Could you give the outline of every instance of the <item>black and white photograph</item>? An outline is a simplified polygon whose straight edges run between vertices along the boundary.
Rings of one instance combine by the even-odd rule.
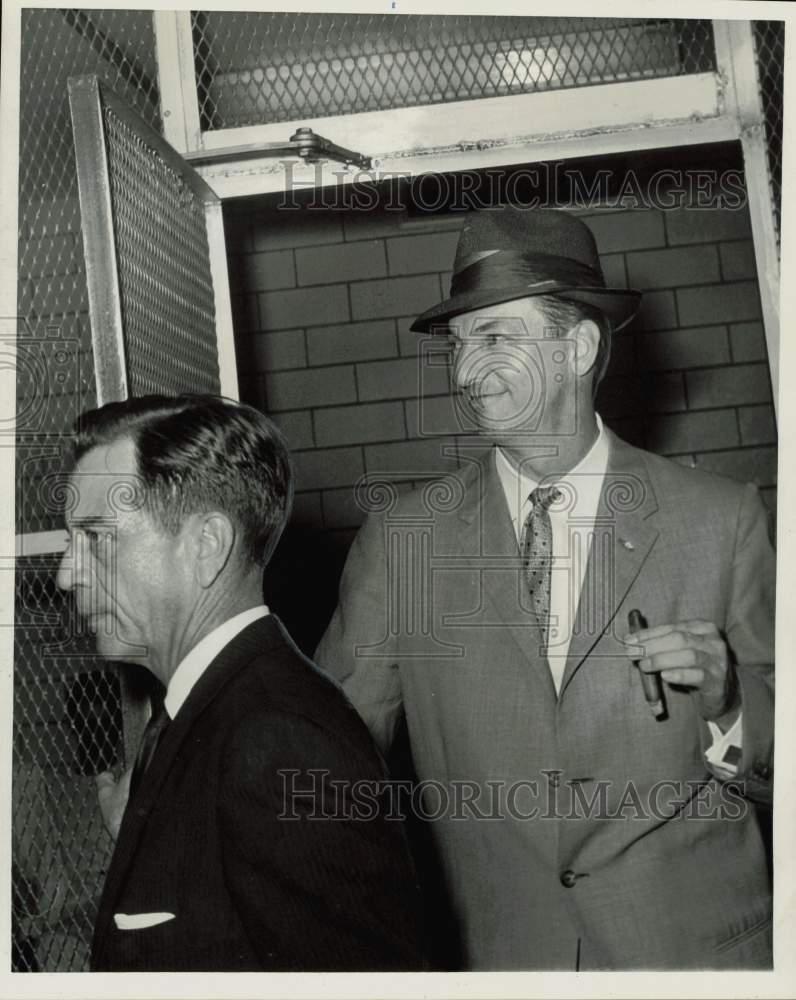
[[[792,310],[788,176],[793,14],[786,3],[536,4],[299,3],[64,7],[3,3],[0,326],[2,395],[4,752],[3,981],[7,996],[453,997],[642,996],[790,997],[796,987],[792,722],[793,552],[793,349],[784,333]],[[775,723],[774,648],[781,665]]]

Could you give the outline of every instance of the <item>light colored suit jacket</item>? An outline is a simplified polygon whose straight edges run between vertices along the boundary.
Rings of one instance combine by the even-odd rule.
[[[491,452],[440,482],[402,497],[379,496],[383,510],[370,515],[354,542],[342,580],[338,609],[315,655],[319,664],[338,678],[383,749],[389,745],[401,712],[405,711],[414,759],[457,919],[468,969],[760,967],[771,963],[770,902],[763,847],[751,800],[770,801],[772,787],[774,562],[765,512],[754,488],[685,468],[610,437],[609,462],[577,617],[559,696],[540,650],[540,632],[522,579],[520,555]],[[640,608],[652,625],[699,618],[717,623],[737,660],[743,700],[743,750],[736,787],[711,775],[703,754],[711,739],[688,690],[666,687],[668,718],[658,722],[645,701],[638,673],[620,644],[630,608]]]

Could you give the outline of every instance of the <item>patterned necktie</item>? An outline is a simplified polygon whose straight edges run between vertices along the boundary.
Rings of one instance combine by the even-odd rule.
[[[171,720],[164,703],[161,705],[157,712],[151,716],[144,730],[133,767],[130,784],[130,796],[134,793],[152,760],[165,730]]]
[[[543,638],[543,650],[546,656],[550,612],[552,553],[552,529],[549,506],[560,497],[560,492],[555,486],[549,487],[538,487],[532,491],[529,498],[532,504],[532,508],[523,525],[521,546],[523,557],[523,568],[533,608],[539,622]]]

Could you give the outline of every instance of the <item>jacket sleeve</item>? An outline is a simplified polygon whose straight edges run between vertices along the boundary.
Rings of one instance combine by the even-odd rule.
[[[418,890],[401,823],[375,807],[382,773],[375,749],[363,750],[363,740],[349,742],[303,716],[270,711],[266,718],[260,713],[238,726],[222,761],[223,790],[218,805],[225,880],[235,908],[264,970],[305,971],[344,971],[415,970],[422,968]]]
[[[726,624],[726,639],[736,662],[741,691],[743,720],[742,755],[736,780],[744,783],[746,795],[755,801],[771,802],[773,794],[775,557],[768,530],[768,515],[754,486],[745,489],[740,506]]]
[[[380,518],[372,516],[367,519],[354,541],[342,575],[337,609],[314,655],[315,662],[339,681],[349,699],[364,720],[381,751],[385,754],[389,751],[402,710],[401,686],[389,616],[390,594],[389,567],[385,552],[384,524]]]

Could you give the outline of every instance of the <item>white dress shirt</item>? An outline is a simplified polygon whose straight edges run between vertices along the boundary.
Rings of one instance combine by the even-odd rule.
[[[250,624],[270,613],[267,606],[261,605],[249,609],[232,617],[206,635],[183,659],[178,665],[169,682],[164,700],[165,707],[171,719],[174,719],[193,688],[209,665],[228,643]]]
[[[609,460],[609,445],[601,417],[595,413],[599,433],[589,451],[573,469],[555,480],[545,479],[544,486],[557,486],[564,495],[564,502],[550,505],[549,511],[552,533],[552,560],[549,629],[547,638],[548,660],[557,694],[560,689],[572,635],[573,626],[587,567],[599,502]],[[540,484],[530,473],[529,466],[518,468],[496,447],[496,468],[505,496],[519,547],[524,523],[532,507],[529,494]],[[704,755],[716,774],[722,777],[733,777],[738,767],[723,760],[730,747],[741,748],[742,720],[741,715],[725,734],[712,722],[707,722],[713,742]]]
[[[573,469],[553,481],[545,480],[544,486],[557,486],[565,497],[564,502],[552,504],[549,510],[552,533],[552,560],[549,628],[547,639],[548,657],[557,693],[560,688],[570,644],[575,617],[584,580],[600,497],[608,463],[608,440],[598,415],[598,435],[589,451]],[[530,494],[539,484],[527,466],[518,470],[498,447],[496,454],[497,471],[505,494],[516,536],[519,545],[524,523],[532,508]]]

